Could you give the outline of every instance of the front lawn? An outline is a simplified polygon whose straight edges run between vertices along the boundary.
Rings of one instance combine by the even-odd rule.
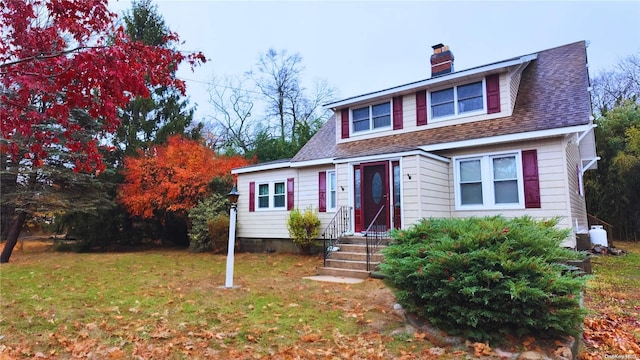
[[[302,277],[315,274],[315,267],[322,264],[321,258],[278,254],[237,254],[235,260],[234,289],[224,289],[226,256],[209,254],[193,254],[183,250],[154,250],[138,252],[95,254],[60,253],[45,251],[34,242],[27,242],[24,251],[15,251],[12,262],[1,266],[0,358],[52,358],[89,357],[181,359],[204,358],[221,359],[284,358],[322,358],[326,357],[376,359],[406,357],[417,358],[431,347],[429,343],[403,331],[406,325],[402,317],[393,312],[394,296],[381,280],[370,279],[360,284],[350,285],[310,281]]]
[[[593,277],[588,281],[583,305],[591,311],[585,320],[584,335],[586,348],[581,355],[581,359],[594,359],[615,358],[640,359],[640,242],[615,242],[617,248],[627,250],[628,254],[621,256],[604,255],[592,257]]]
[[[391,309],[396,299],[381,280],[370,279],[362,283],[351,285],[318,282],[302,279],[315,273],[315,267],[321,264],[321,258],[278,254],[236,254],[234,283],[237,289],[224,289],[226,255],[194,254],[181,250],[156,250],[121,253],[93,254],[56,253],[51,250],[51,244],[32,241],[12,255],[11,263],[0,266],[0,359],[26,358],[53,359],[77,358],[202,359],[322,359],[326,358],[349,359],[464,359],[469,352],[433,347],[422,333],[407,333],[405,320]],[[585,322],[586,347],[581,355],[581,359],[603,359],[607,356],[632,354],[640,338],[640,243],[616,243],[617,247],[630,251],[626,256],[597,256],[592,259],[594,277],[588,282],[584,302],[590,313]]]

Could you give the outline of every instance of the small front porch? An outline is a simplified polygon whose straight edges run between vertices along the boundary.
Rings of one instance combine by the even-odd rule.
[[[351,233],[351,208],[343,205],[323,232],[323,243],[324,255],[323,266],[317,268],[318,275],[365,279],[378,269],[378,265],[384,260],[381,251],[388,245],[391,240],[388,235],[388,229],[383,226],[376,225],[383,211],[382,207],[364,232],[356,233]]]

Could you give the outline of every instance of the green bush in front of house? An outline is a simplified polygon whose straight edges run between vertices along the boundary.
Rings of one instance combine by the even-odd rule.
[[[568,237],[571,231],[556,229],[557,219],[541,221],[526,217],[510,219],[497,216],[493,217],[458,219],[424,219],[410,229],[392,231],[393,243],[384,250],[385,261],[381,266],[381,271],[395,288],[400,303],[405,308],[452,335],[459,335],[475,341],[500,341],[507,335],[547,335],[551,337],[577,333],[585,312],[580,306],[581,292],[587,280],[562,262],[584,258],[585,254],[561,247],[562,240]]]
[[[308,208],[303,212],[296,208],[294,208],[290,213],[287,223],[287,227],[292,240],[297,246],[304,250],[308,248],[315,243],[320,232],[320,228],[321,222],[316,211]]]
[[[216,240],[220,237],[228,237],[228,228],[229,220],[228,216],[229,206],[229,202],[226,197],[217,193],[215,193],[210,196],[200,201],[190,210],[188,215],[191,222],[191,227],[188,233],[190,243],[189,250],[193,252],[201,252],[210,251],[214,245],[211,240]],[[210,234],[211,223],[220,224],[226,218],[227,228],[225,234],[220,234],[221,226],[212,226],[217,232]]]
[[[209,239],[211,240],[211,248],[214,253],[227,253],[228,249],[230,218],[226,213],[222,213],[208,220],[207,223]]]

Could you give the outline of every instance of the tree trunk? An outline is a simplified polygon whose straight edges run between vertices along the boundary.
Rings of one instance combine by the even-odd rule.
[[[8,263],[13,250],[17,242],[22,229],[27,217],[27,212],[19,212],[16,217],[15,220],[10,228],[5,246],[0,256],[0,263]]]
[[[0,188],[4,196],[11,195],[16,191],[17,173],[7,171],[8,166],[5,158],[0,163]],[[15,212],[15,206],[12,204],[5,204],[0,205],[0,240],[7,240],[10,229],[10,225],[13,223]]]
[[[10,225],[13,224],[14,212],[14,207],[9,205],[2,205],[0,208],[0,241],[7,240],[10,229]]]

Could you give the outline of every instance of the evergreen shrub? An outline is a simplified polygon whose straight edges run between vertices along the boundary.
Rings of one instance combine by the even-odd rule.
[[[189,240],[189,250],[193,252],[203,252],[212,250],[212,238],[210,235],[208,222],[216,218],[221,215],[226,215],[229,210],[229,202],[226,197],[220,194],[215,193],[210,196],[200,201],[190,210],[188,215],[191,222],[191,227],[188,232]],[[226,232],[228,238],[228,226]],[[228,216],[227,218],[227,227],[228,225]]]
[[[583,321],[584,311],[580,305],[581,292],[587,279],[562,262],[571,259],[584,259],[585,254],[561,247],[561,242],[569,236],[570,230],[557,229],[558,218],[541,221],[526,217],[509,219],[499,216],[492,217],[459,219],[424,219],[408,230],[395,230],[391,233],[394,240],[384,251],[385,260],[380,269],[395,288],[398,300],[403,307],[452,335],[458,335],[476,341],[504,341],[505,335],[551,337],[576,334]]]
[[[229,231],[230,219],[228,215],[224,214],[219,214],[219,215],[207,221],[209,239],[211,240],[211,246],[214,253],[225,253],[228,251]]]

